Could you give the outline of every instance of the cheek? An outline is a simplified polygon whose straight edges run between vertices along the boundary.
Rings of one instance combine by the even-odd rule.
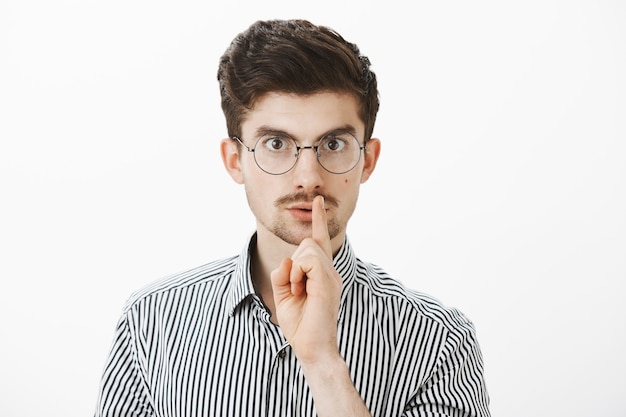
[[[336,182],[335,192],[339,198],[343,200],[347,199],[351,199],[357,194],[360,187],[360,182],[357,176],[349,176],[345,176]]]
[[[256,200],[259,205],[273,200],[284,186],[280,185],[280,176],[273,176],[262,172],[256,166],[244,173],[244,182],[246,190],[250,197]]]
[[[348,187],[353,186],[358,186],[360,183],[360,176],[358,175],[346,175],[343,179],[343,184]]]

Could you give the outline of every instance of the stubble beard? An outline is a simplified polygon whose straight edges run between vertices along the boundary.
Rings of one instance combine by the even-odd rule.
[[[312,236],[312,223],[308,222],[299,222],[295,227],[288,225],[284,219],[276,219],[274,221],[269,229],[273,234],[285,242],[298,247],[304,238]],[[328,219],[328,231],[331,240],[340,234],[343,228],[335,219]]]
[[[262,226],[277,237],[290,245],[298,246],[306,237],[312,237],[312,222],[290,222],[291,218],[289,218],[283,213],[272,219],[264,220],[256,216]],[[277,199],[274,203],[274,207],[280,211],[286,204],[303,201],[312,201],[317,194],[294,193]],[[345,230],[347,225],[335,218],[328,218],[327,225],[330,239],[332,240]],[[328,195],[324,195],[326,206],[338,208],[340,204],[338,200]],[[246,190],[246,195],[251,208],[254,210],[248,190]]]
[[[290,204],[304,201],[308,202],[312,202],[317,195],[323,195],[326,207],[339,207],[339,201],[331,196],[315,193],[310,194],[304,193],[295,193],[283,196],[275,201],[273,206],[283,213],[274,219],[269,230],[276,236],[287,243],[296,246],[300,244],[304,238],[312,236],[312,222],[302,222],[290,223],[292,219],[284,214],[281,209]],[[346,228],[335,218],[328,218],[327,221],[329,236],[331,240],[342,232]]]

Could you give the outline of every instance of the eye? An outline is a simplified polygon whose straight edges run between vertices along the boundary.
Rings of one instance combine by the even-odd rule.
[[[261,143],[264,151],[275,152],[282,152],[288,150],[293,147],[292,143],[294,142],[291,139],[278,136],[269,136],[262,138]]]
[[[349,146],[350,142],[344,138],[340,136],[328,136],[323,138],[319,146],[321,151],[332,153],[337,153],[345,150],[346,146]]]

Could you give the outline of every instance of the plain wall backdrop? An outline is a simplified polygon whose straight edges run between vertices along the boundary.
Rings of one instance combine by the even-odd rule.
[[[494,417],[551,416],[593,416],[622,417],[626,415],[626,7],[624,1],[467,1],[414,2],[357,0],[309,2],[205,1],[84,1],[4,0],[0,5],[0,409],[1,417],[92,415],[101,374],[121,309],[131,292],[163,276],[238,253],[255,226],[242,189],[226,175],[219,158],[218,141],[226,135],[216,79],[217,62],[231,39],[255,20],[269,18],[303,18],[335,28],[370,57],[378,77],[382,104],[375,133],[383,145],[379,167],[362,191],[348,234],[359,256],[380,265],[404,283],[461,309],[474,321],[483,352]]]

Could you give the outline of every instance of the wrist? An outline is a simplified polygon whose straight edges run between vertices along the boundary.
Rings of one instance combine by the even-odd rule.
[[[337,340],[333,338],[330,338],[322,342],[318,341],[313,347],[312,344],[307,344],[306,349],[299,349],[292,345],[295,354],[303,370],[313,369],[312,370],[322,367],[327,367],[336,366],[342,363],[345,367],[345,362],[339,351],[337,344]]]
[[[315,372],[316,373],[320,372],[322,377],[326,373],[330,374],[332,370],[343,369],[347,370],[347,366],[343,358],[337,348],[334,345],[332,348],[324,349],[318,349],[314,352],[310,352],[306,355],[299,356],[297,351],[296,355],[303,371],[306,374]]]
[[[301,363],[302,370],[308,385],[314,398],[315,405],[319,416],[359,416],[372,417],[355,387],[348,367],[345,361],[337,350],[336,353],[321,357],[317,361]]]

